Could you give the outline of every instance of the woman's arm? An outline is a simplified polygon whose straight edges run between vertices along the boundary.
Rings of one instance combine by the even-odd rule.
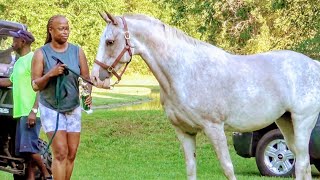
[[[90,80],[89,69],[86,56],[85,55],[82,49],[83,48],[79,48],[79,59],[80,63],[79,61],[80,65],[80,75],[86,79],[86,80]],[[89,84],[88,84],[90,89],[90,93],[91,92],[92,86]]]
[[[86,56],[85,55],[82,49],[82,48],[79,47],[79,57],[80,71],[80,75],[84,78],[88,80],[90,80],[89,69]],[[91,93],[92,89],[91,83],[90,85],[88,82],[87,86],[88,84],[88,88],[90,92],[90,93],[88,97],[85,102],[85,104],[90,105],[91,105],[92,101]]]
[[[44,69],[44,58],[41,49],[37,49],[34,54],[32,62],[31,73],[32,71],[32,87],[34,91],[36,91],[44,89],[49,81],[51,77],[57,76],[63,73],[64,69],[66,65],[64,64],[58,64],[47,73],[43,75]]]

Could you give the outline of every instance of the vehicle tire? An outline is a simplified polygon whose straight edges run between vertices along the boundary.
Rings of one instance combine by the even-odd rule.
[[[314,162],[314,164],[317,170],[320,172],[320,160],[318,160]]]
[[[289,150],[281,133],[279,129],[274,129],[265,134],[259,141],[256,150],[256,163],[259,170],[262,175],[267,176],[291,176],[294,174],[294,170],[295,158],[293,153]]]
[[[51,168],[52,162],[52,155],[50,149],[47,150],[47,146],[48,146],[47,142],[46,142],[43,140],[39,138],[38,141],[38,145],[40,149],[40,154],[42,154],[41,156],[42,160],[44,163],[49,173],[52,174]],[[41,180],[42,179],[42,175],[39,169],[37,169],[35,173],[35,179],[37,180],[37,179]]]
[[[38,141],[38,145],[40,149],[40,154],[44,154],[42,155],[41,156],[42,160],[44,163],[49,173],[52,174],[51,167],[52,162],[52,158],[51,151],[49,150],[46,152],[45,153],[47,146],[48,146],[46,142],[39,138]],[[36,166],[35,175],[35,179],[38,180],[42,180],[43,178],[41,173],[39,169]],[[23,180],[27,179],[27,175],[21,175],[13,174],[14,180]],[[27,169],[25,169],[25,172],[27,172]]]
[[[15,174],[14,173],[13,178],[15,180],[26,180],[27,178],[27,176],[23,175],[24,176]]]

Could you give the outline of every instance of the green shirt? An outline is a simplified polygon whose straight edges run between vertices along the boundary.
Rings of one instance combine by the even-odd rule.
[[[36,97],[36,92],[32,89],[31,82],[31,68],[32,58],[34,53],[33,52],[29,52],[29,53],[19,58],[16,62],[14,66],[13,71],[10,77],[10,81],[12,82],[13,86],[12,85],[13,95],[13,116],[14,118],[24,116],[28,116],[34,104]],[[37,117],[40,117],[38,112]]]

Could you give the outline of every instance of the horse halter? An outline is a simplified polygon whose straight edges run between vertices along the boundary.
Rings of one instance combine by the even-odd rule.
[[[121,79],[121,77],[124,73],[129,63],[131,62],[132,56],[131,46],[129,41],[130,39],[130,35],[128,29],[127,24],[124,18],[125,17],[120,17],[122,20],[124,27],[125,32],[124,36],[126,44],[126,45],[118,56],[114,62],[111,66],[109,66],[97,60],[93,61],[101,67],[106,70],[110,73],[117,77],[117,81],[112,85],[111,85],[112,87],[117,84],[118,84]],[[124,68],[120,74],[120,75],[115,71],[115,67],[119,62],[120,60],[123,56],[126,51],[128,51],[129,55],[130,55],[130,59],[126,64]]]

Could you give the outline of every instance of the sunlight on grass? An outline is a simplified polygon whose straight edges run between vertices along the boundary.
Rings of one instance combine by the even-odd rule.
[[[136,75],[134,76],[130,76],[125,78],[117,85],[111,90],[101,89],[97,88],[93,88],[93,94],[92,92],[93,102],[93,109],[102,108],[116,108],[130,110],[145,109],[143,110],[152,109],[162,109],[159,100],[159,86],[157,80],[152,76],[146,76]]]
[[[95,97],[98,95],[106,94],[105,95],[112,93],[110,94],[119,94],[134,95],[138,95],[142,96],[143,95],[147,95],[151,93],[151,89],[147,87],[135,87],[127,85],[124,85],[120,86],[120,85],[111,90],[102,90],[94,87],[92,91],[92,96]],[[101,95],[100,97],[102,97]]]

